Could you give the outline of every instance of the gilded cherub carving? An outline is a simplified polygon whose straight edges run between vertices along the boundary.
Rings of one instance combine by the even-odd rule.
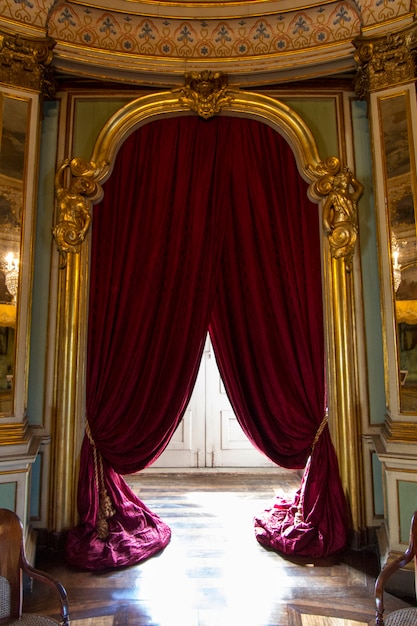
[[[331,188],[327,196],[323,206],[323,223],[325,230],[328,234],[332,257],[335,259],[345,257],[348,269],[350,269],[353,251],[357,236],[357,211],[358,201],[363,192],[363,186],[353,175],[348,167],[344,167],[340,172],[333,177]]]
[[[65,172],[70,166],[70,162],[67,158],[62,164],[58,170],[55,177],[55,192],[58,203],[58,208],[57,223],[53,230],[58,249],[63,256],[65,261],[68,252],[79,253],[80,245],[84,240],[91,222],[91,217],[89,209],[89,204],[84,194],[88,191],[89,186],[89,182],[82,177],[72,177],[71,181],[68,187],[64,187],[64,180]]]

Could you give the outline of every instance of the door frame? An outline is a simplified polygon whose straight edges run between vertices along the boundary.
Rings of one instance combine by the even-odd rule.
[[[195,88],[186,75],[184,87],[139,97],[121,108],[108,120],[98,137],[89,161],[76,157],[66,159],[59,168],[60,178],[56,191],[61,199],[54,232],[57,249],[61,260],[57,284],[58,295],[55,376],[56,418],[52,455],[59,463],[52,462],[53,473],[51,483],[52,492],[65,490],[62,507],[51,510],[51,526],[58,532],[77,523],[76,494],[78,470],[77,461],[85,426],[85,375],[89,274],[88,269],[91,213],[93,205],[100,201],[103,195],[103,184],[111,174],[118,150],[126,138],[141,126],[158,118],[199,114],[206,118],[214,115],[246,117],[268,124],[285,138],[292,148],[301,176],[310,184],[308,194],[321,212],[332,187],[333,177],[343,169],[338,157],[320,158],[313,134],[300,116],[286,104],[267,95],[228,87],[225,82],[207,94],[205,76]],[[351,256],[334,255],[323,227],[322,238],[323,313],[325,328],[329,423],[339,463],[341,479],[351,509],[352,529],[359,532],[364,526],[363,467],[361,449],[358,355],[355,335],[354,278]],[[77,220],[74,220],[74,199],[77,203]]]

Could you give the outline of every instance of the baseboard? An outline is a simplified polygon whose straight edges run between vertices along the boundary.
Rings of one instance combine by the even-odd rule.
[[[388,560],[389,556],[389,541],[388,534],[385,522],[383,522],[380,527],[376,530],[376,534],[377,544],[380,566],[382,568]]]
[[[49,550],[55,552],[60,552],[64,550],[67,536],[67,531],[53,532],[49,531],[45,529],[39,529],[37,532],[38,537],[37,546],[37,552]]]
[[[348,545],[351,549],[356,550],[361,550],[365,548],[375,548],[377,551],[377,544],[376,529],[372,527],[368,527],[357,531],[351,531],[348,540]]]

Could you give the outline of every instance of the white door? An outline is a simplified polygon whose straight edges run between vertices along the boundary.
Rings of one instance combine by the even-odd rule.
[[[186,411],[167,448],[152,466],[156,468],[225,467],[271,467],[275,464],[254,448],[243,432],[236,418],[228,398],[219,372],[209,336],[208,335],[194,390]]]

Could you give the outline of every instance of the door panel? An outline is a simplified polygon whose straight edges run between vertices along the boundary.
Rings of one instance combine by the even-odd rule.
[[[235,416],[219,372],[209,336],[206,343],[195,387],[184,417],[174,434],[167,448],[152,467],[174,467],[178,468],[203,467],[271,467],[275,464],[254,448],[243,432]]]
[[[204,464],[205,444],[205,408],[202,400],[205,396],[205,377],[204,356],[203,356],[193,393],[182,420],[174,433],[168,446],[152,467],[171,468],[184,468],[199,467]]]
[[[261,453],[255,449],[244,433],[237,420],[229,400],[219,372],[214,353],[209,342],[206,357],[206,466],[213,467],[273,467],[273,463]]]

